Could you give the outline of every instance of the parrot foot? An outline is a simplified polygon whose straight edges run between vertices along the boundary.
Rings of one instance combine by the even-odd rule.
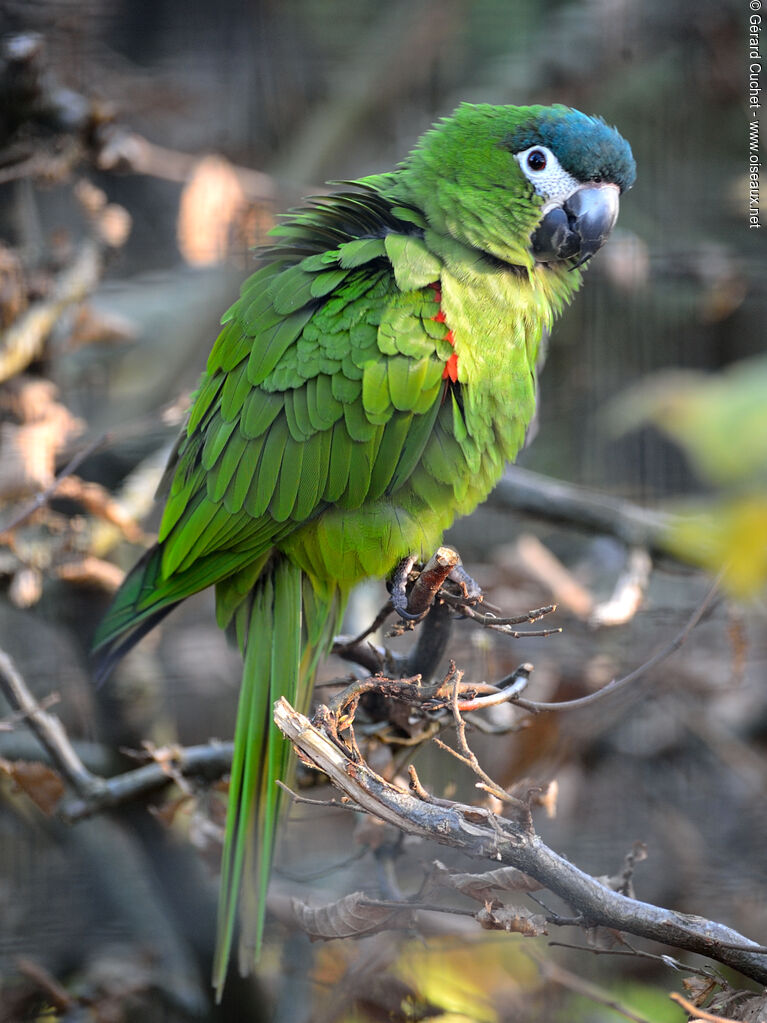
[[[484,596],[481,588],[471,575],[459,564],[454,567],[447,577],[459,587],[466,603],[471,604],[483,602]]]
[[[413,555],[401,559],[393,573],[390,586],[390,597],[393,609],[406,622],[416,622],[422,620],[429,611],[429,607],[422,611],[415,613],[408,610],[409,598],[406,587],[410,573],[417,560]]]
[[[409,576],[417,561],[412,555],[401,560],[394,571],[390,585],[392,607],[405,622],[416,623],[424,619],[431,609],[444,583],[448,578],[459,587],[464,604],[473,604],[482,600],[482,591],[476,582],[462,569],[459,555],[453,548],[440,547],[423,567],[408,592]]]

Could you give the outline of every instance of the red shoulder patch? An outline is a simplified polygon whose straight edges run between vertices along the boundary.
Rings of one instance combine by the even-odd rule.
[[[447,361],[443,373],[443,379],[448,379],[453,382],[457,382],[457,355],[454,351]],[[442,297],[439,283],[435,282],[429,285],[434,291],[437,302],[441,303]],[[446,322],[446,317],[444,311],[440,308],[437,314],[430,319],[441,324]],[[452,329],[448,329],[442,340],[448,341],[453,347],[455,344],[455,338]]]

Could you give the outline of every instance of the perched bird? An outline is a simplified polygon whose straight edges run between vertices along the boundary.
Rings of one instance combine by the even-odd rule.
[[[338,630],[351,587],[365,577],[387,575],[405,555],[431,555],[449,524],[482,502],[523,443],[536,402],[536,361],[541,335],[581,285],[580,267],[603,245],[617,218],[620,193],[632,186],[636,169],[629,144],[602,120],[559,105],[521,107],[465,104],[429,130],[397,170],[351,182],[287,215],[273,231],[274,243],[260,253],[263,264],[243,285],[241,295],[226,314],[166,474],[169,489],[158,539],[127,576],[96,635],[103,673],[181,600],[215,584],[218,625],[233,628],[244,658],[223,856],[214,985],[223,985],[240,907],[240,967],[246,970],[260,947],[279,800],[278,780],[286,775],[288,747],[272,723],[272,705],[282,694],[303,713],[308,710],[316,666]]]

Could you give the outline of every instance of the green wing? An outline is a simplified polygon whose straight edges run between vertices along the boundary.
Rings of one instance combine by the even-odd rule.
[[[286,250],[293,258],[301,254],[293,222],[279,230],[291,243],[274,249],[275,260],[252,276],[227,314],[193,405],[186,434],[178,450],[160,533],[163,579],[182,578],[216,552],[245,553],[254,560],[331,505],[352,510],[403,484],[415,466],[429,435],[423,428],[431,422],[445,392],[443,373],[452,349],[444,339],[436,290],[425,285],[438,277],[440,266],[418,237],[399,235],[348,240],[327,251],[309,254],[292,264],[284,262]],[[340,197],[320,201],[337,211]]]
[[[262,254],[269,261],[243,284],[240,297],[222,318],[223,325],[194,399],[186,429],[166,473],[167,499],[157,544],[134,572],[98,629],[96,645],[107,668],[174,605],[192,593],[244,571],[329,506],[352,510],[404,485],[417,464],[432,431],[445,392],[444,369],[452,351],[439,321],[437,292],[427,285],[439,278],[440,264],[422,242],[418,211],[393,206],[374,189],[360,185],[360,193],[341,193],[317,199],[274,230],[275,244]]]
[[[351,509],[405,486],[444,413],[444,369],[452,352],[439,313],[438,292],[427,284],[439,279],[440,263],[423,244],[418,211],[392,205],[371,187],[359,186],[361,191],[323,196],[273,230],[276,244],[262,254],[269,262],[243,283],[240,297],[223,317],[223,325],[194,398],[184,436],[177,445],[164,481],[168,495],[158,543],[132,572],[99,627],[95,639],[102,676],[151,627],[188,595],[231,577],[247,576],[252,584],[270,550],[330,506]],[[224,586],[219,603],[219,620],[225,625],[235,605]]]

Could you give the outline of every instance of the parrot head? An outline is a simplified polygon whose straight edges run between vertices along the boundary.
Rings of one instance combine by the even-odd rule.
[[[537,261],[547,263],[573,259],[575,267],[582,265],[603,245],[617,220],[620,194],[634,183],[635,165],[629,144],[603,121],[557,105],[534,117],[514,132],[508,144],[524,176],[532,187],[535,195],[543,200],[540,222],[531,237],[532,252]]]
[[[586,263],[604,243],[617,220],[620,194],[633,185],[636,166],[628,142],[602,120],[561,105],[517,107],[464,104],[425,135],[403,168],[411,190],[425,209],[430,222],[451,237],[511,264],[532,267],[536,264],[559,265],[571,270]]]

